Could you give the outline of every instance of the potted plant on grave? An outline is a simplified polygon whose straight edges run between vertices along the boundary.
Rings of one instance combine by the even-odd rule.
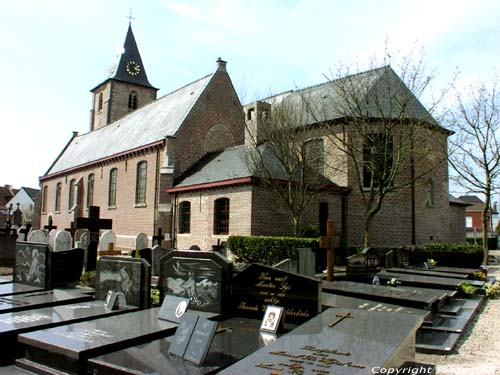
[[[430,258],[426,260],[428,261],[423,263],[426,269],[434,269],[436,267],[437,263],[437,261],[433,259]]]
[[[401,281],[399,281],[399,280],[395,278],[391,278],[391,279],[387,281],[386,285],[392,287],[398,287],[396,286],[401,285]]]

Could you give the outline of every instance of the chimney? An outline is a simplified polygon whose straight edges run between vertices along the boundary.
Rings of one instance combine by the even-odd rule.
[[[227,72],[226,67],[227,62],[223,60],[219,57],[216,62],[217,62],[217,71],[220,71]]]

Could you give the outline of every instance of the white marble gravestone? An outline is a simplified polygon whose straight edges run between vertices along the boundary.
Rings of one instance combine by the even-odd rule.
[[[62,230],[56,232],[54,245],[53,252],[69,250],[73,248],[72,243],[72,239],[71,235],[68,231]]]
[[[46,244],[48,244],[48,239],[46,234],[45,231],[41,230],[34,230],[30,232],[28,238],[28,242]]]
[[[99,250],[102,250],[107,251],[109,248],[109,244],[112,243],[114,248],[116,247],[116,234],[111,230],[106,230],[102,235],[99,241]]]
[[[89,242],[89,233],[88,229],[77,229],[75,232],[75,246],[78,248],[82,248],[85,250],[87,250]]]
[[[56,234],[61,230],[53,229],[49,232],[48,237],[48,246],[50,251],[54,251],[55,241]]]
[[[141,250],[147,248],[148,248],[148,236],[144,233],[140,232],[142,233],[138,233],[135,240],[135,250]]]

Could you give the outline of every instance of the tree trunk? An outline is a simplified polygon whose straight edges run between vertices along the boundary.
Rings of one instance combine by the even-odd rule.
[[[487,196],[485,204],[482,211],[482,229],[483,249],[484,253],[483,262],[484,265],[488,265],[489,253],[489,246],[488,241],[489,235],[488,237],[489,229],[488,221],[489,203],[490,200]]]
[[[368,248],[370,245],[370,231],[371,219],[367,218],[365,219],[364,232],[364,239],[363,244],[364,248]]]

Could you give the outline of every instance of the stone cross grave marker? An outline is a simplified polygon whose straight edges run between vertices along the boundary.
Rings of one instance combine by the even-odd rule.
[[[112,219],[100,219],[100,208],[97,206],[90,206],[89,211],[88,218],[81,217],[77,218],[76,225],[77,228],[85,228],[89,230],[90,235],[86,261],[86,271],[94,271],[96,267],[97,253],[98,244],[99,240],[99,231],[102,229],[112,229]]]
[[[51,216],[49,216],[48,220],[48,224],[44,226],[44,229],[48,232],[52,231],[54,229],[58,229],[56,228],[58,227],[53,225],[53,220]]]

